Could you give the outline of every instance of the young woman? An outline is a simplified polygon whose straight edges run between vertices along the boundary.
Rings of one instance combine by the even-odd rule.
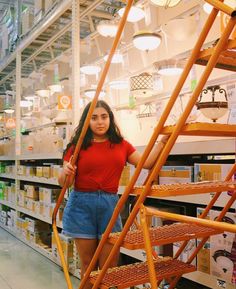
[[[73,167],[69,162],[79,137],[87,115],[91,102],[86,106],[83,112],[78,126],[75,130],[74,134],[64,153],[63,162],[63,169],[58,180],[60,185],[63,186],[66,176],[74,176],[74,189],[70,194],[69,199],[65,208],[63,218],[63,229],[64,233],[74,238],[81,262],[81,277],[84,274],[92,258],[103,233],[112,215],[114,209],[118,200],[117,194],[119,181],[121,174],[126,162],[136,166],[140,159],[140,155],[130,143],[123,138],[118,127],[115,122],[113,113],[106,102],[99,100],[94,111],[78,157],[77,164]],[[155,161],[168,137],[162,137],[162,139],[153,149],[149,157],[144,164],[144,168],[151,169]],[[101,252],[97,265],[101,269],[113,245],[106,244]],[[113,228],[113,232],[120,232],[122,228],[120,217]],[[118,256],[114,260],[110,267],[117,266]],[[91,288],[90,284],[86,284],[86,288]]]

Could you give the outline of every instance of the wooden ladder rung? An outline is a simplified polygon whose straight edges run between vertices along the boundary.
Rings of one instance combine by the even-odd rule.
[[[152,246],[156,246],[160,245],[169,244],[175,242],[188,240],[192,239],[208,237],[209,236],[223,233],[223,231],[206,227],[199,225],[194,224],[178,223],[173,223],[173,224],[160,227],[153,227],[149,228],[149,234]],[[137,249],[141,249],[145,248],[144,245],[144,236],[142,230],[129,230],[126,235],[121,246],[127,249],[133,250]],[[120,233],[111,233],[108,240],[110,243],[115,244],[115,243],[119,237]]]
[[[175,184],[157,185],[153,185],[151,188],[150,193],[149,191],[148,196],[157,197],[163,197],[172,196],[200,194],[214,192],[232,191],[236,190],[236,182],[234,181],[214,181],[216,182],[206,181],[208,182],[195,183]],[[132,194],[138,195],[142,193],[145,188],[144,186],[137,186],[132,190]]]
[[[108,269],[99,287],[104,289],[106,288],[115,287],[119,289],[124,288],[131,287],[137,285],[143,284],[149,282],[150,280],[148,273],[148,267],[147,262],[136,263],[132,264]],[[164,278],[181,275],[187,273],[195,271],[196,267],[190,264],[187,264],[169,257],[166,257],[155,260],[154,263],[157,280],[161,280]],[[90,274],[90,282],[94,284],[99,274],[99,271],[95,271]]]

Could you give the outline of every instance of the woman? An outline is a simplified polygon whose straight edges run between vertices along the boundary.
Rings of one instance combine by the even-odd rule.
[[[73,167],[69,162],[85,121],[91,102],[86,106],[73,136],[64,153],[64,158],[63,169],[58,180],[60,185],[63,186],[66,176],[74,176],[70,182],[71,186],[74,179],[74,189],[71,193],[64,212],[63,219],[63,229],[64,233],[74,238],[81,262],[81,276],[83,276],[92,258],[103,233],[112,215],[114,209],[118,200],[117,194],[119,181],[123,168],[127,162],[136,166],[141,157],[132,145],[123,138],[118,127],[115,122],[113,113],[106,102],[99,100],[97,103],[91,118],[90,123],[79,154],[76,166]],[[162,148],[168,137],[163,137],[161,141],[155,146],[149,157],[144,164],[144,168],[150,169],[153,165]],[[98,267],[102,268],[112,247],[107,243],[103,248],[98,261]],[[119,218],[113,228],[113,232],[119,232],[122,230],[121,219]],[[113,260],[111,267],[117,266],[118,255]],[[85,288],[91,288],[90,284],[86,284]]]

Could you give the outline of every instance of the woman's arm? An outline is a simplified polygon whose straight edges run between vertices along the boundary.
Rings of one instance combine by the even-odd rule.
[[[76,166],[72,166],[70,162],[64,161],[63,163],[63,167],[60,174],[59,174],[58,178],[58,182],[61,187],[63,187],[65,182],[66,176],[70,177],[69,178],[69,187],[73,184],[74,180],[74,178],[76,171]]]
[[[154,146],[147,159],[144,164],[143,168],[147,169],[151,169],[163,148],[169,137],[170,136],[163,136],[160,141],[157,142]],[[128,158],[128,162],[136,166],[138,163],[141,157],[140,153],[136,151],[135,152],[131,154]]]

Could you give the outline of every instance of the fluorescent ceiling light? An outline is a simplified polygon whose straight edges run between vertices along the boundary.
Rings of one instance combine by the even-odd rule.
[[[133,37],[133,43],[136,48],[144,51],[153,50],[157,48],[160,45],[161,41],[161,37],[159,34],[152,32],[144,31],[139,31],[139,32],[134,34]]]
[[[97,30],[99,34],[105,37],[115,37],[116,34],[118,29],[118,24],[113,21],[103,20],[99,22],[97,26]]]
[[[122,54],[118,52],[119,53],[115,53],[112,58],[111,63],[122,63],[123,61],[123,55]],[[108,55],[105,55],[104,58],[105,61],[107,61],[108,57]]]
[[[137,22],[144,18],[145,16],[145,11],[144,13],[143,9],[136,7],[132,6],[128,14],[127,21],[130,22]],[[122,8],[118,11],[119,16],[122,17],[124,13],[125,9],[124,7]]]
[[[110,88],[119,90],[126,89],[128,88],[129,84],[130,83],[126,80],[117,80],[109,82],[109,84]]]
[[[176,6],[181,0],[151,0],[151,3],[155,5],[165,7],[165,8],[172,7]]]
[[[94,65],[85,65],[81,67],[80,66],[80,71],[85,74],[90,75],[94,75],[98,74],[101,70],[102,69],[98,66]]]
[[[91,99],[94,98],[96,91],[96,89],[90,88],[92,89],[88,89],[84,91],[85,96],[86,96]],[[103,98],[103,96],[104,98],[106,94],[105,91],[101,90],[103,91],[100,91],[99,97]]]

